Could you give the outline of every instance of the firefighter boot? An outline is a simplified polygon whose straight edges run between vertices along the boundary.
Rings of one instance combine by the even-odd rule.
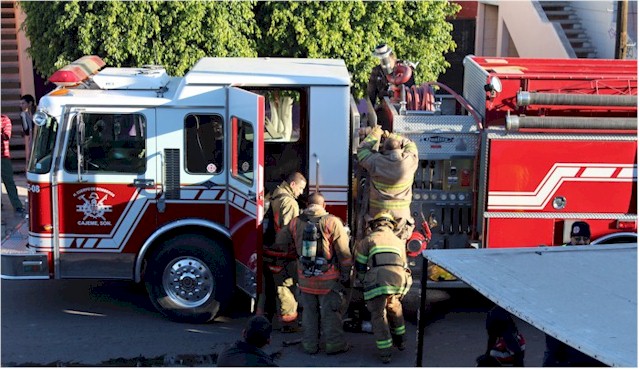
[[[345,343],[340,344],[336,345],[327,343],[325,346],[325,348],[327,355],[334,355],[344,353],[349,351],[351,347],[350,344],[345,342]]]
[[[301,328],[297,320],[292,320],[294,321],[286,322],[282,322],[281,331],[283,333],[296,333],[301,331]]]
[[[313,344],[305,343],[303,340],[302,344],[302,348],[305,353],[310,355],[317,354],[319,351],[319,347],[317,344]]]
[[[398,350],[402,351],[405,350],[406,346],[405,345],[404,335],[392,335],[392,341],[394,346],[398,348]]]
[[[391,351],[390,351],[387,349],[384,350],[378,349],[378,357],[382,363],[387,364],[391,361]]]

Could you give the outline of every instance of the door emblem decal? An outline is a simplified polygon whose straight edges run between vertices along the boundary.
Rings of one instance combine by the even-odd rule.
[[[112,212],[112,206],[104,203],[110,198],[113,199],[114,193],[106,189],[98,187],[89,187],[78,190],[72,195],[82,203],[76,206],[76,212],[83,213],[83,219],[78,221],[78,225],[83,226],[112,226],[111,222],[105,218],[105,213],[109,213]]]

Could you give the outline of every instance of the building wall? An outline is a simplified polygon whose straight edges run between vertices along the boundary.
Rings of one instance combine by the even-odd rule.
[[[575,53],[567,43],[566,38],[558,36],[558,28],[543,15],[537,12],[535,4],[538,0],[524,1],[506,1],[482,0],[478,2],[478,11],[475,55],[511,56],[549,58],[562,58],[575,57]],[[610,59],[615,57],[617,1],[583,1],[570,1],[570,3],[587,34],[590,38],[599,58]],[[637,36],[638,20],[637,15],[638,1],[628,0],[628,26],[627,59],[637,59]]]
[[[599,58],[610,59],[615,58],[616,33],[617,29],[616,22],[618,1],[573,1],[571,4],[582,21],[583,26],[591,39]],[[628,2],[628,35],[627,58],[633,59],[637,59],[637,2],[632,0]]]
[[[480,4],[478,11],[478,19],[476,39],[476,55],[483,56],[497,56],[498,15],[498,6],[489,4]]]
[[[478,8],[478,1],[468,1],[452,1],[450,2],[455,3],[461,6],[461,10],[459,12],[456,17],[457,20],[476,19]]]

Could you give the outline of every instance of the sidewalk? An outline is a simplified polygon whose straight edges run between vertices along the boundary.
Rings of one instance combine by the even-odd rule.
[[[2,188],[2,196],[1,201],[2,207],[0,217],[1,222],[0,231],[0,240],[4,240],[22,221],[26,221],[25,219],[15,214],[10,202],[5,188],[3,183]],[[26,210],[27,190],[26,185],[27,183],[25,173],[14,174],[14,178],[20,199]]]

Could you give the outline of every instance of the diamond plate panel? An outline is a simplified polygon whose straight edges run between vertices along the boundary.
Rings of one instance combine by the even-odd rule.
[[[463,96],[465,98],[484,120],[486,117],[485,107],[486,109],[486,93],[483,86],[486,84],[488,73],[468,56],[463,60],[464,70]]]
[[[428,132],[421,134],[407,134],[406,137],[410,139],[416,144],[420,158],[425,158],[431,160],[449,159],[453,157],[472,156],[476,156],[478,145],[478,134],[440,133],[432,133]]]
[[[406,115],[394,115],[394,132],[402,134],[411,134],[428,132],[432,133],[436,132],[441,133],[475,133],[479,132],[478,128],[473,117],[465,115],[442,115],[412,114],[410,113]]]

